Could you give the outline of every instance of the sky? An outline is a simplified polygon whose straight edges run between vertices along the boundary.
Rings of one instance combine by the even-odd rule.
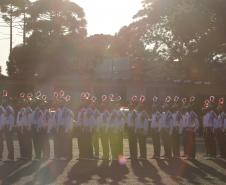
[[[111,34],[113,35],[118,32],[120,28],[132,22],[132,18],[142,6],[141,3],[142,0],[71,0],[80,5],[84,10],[86,15],[88,35],[99,34],[103,33],[104,34]],[[2,68],[2,73],[6,75],[6,63],[9,53],[9,29],[5,23],[0,19],[0,64]],[[14,36],[13,43],[14,46],[18,44],[22,43],[22,37],[18,31],[18,30],[14,29],[14,33],[17,36]]]

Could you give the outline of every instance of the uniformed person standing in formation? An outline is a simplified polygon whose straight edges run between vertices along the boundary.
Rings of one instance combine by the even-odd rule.
[[[14,152],[13,137],[14,119],[15,115],[14,110],[9,104],[8,92],[7,91],[3,91],[2,104],[0,107],[0,146],[0,159],[2,159],[3,149],[3,136],[5,136],[6,143],[8,152],[7,161],[10,162],[14,160]]]
[[[137,141],[136,129],[135,124],[136,119],[137,115],[137,112],[136,107],[139,101],[137,96],[133,96],[131,99],[131,102],[129,106],[129,111],[127,115],[127,119],[126,123],[128,136],[128,141],[129,145],[130,157],[128,157],[132,160],[136,160],[138,156]]]
[[[161,138],[163,143],[164,151],[164,157],[169,159],[170,158],[172,157],[171,152],[171,140],[170,140],[173,129],[173,125],[172,112],[170,110],[170,103],[171,99],[168,95],[165,100],[165,102],[162,107],[162,112],[160,120],[161,132]]]
[[[196,134],[197,130],[199,127],[199,122],[197,114],[194,111],[194,102],[195,100],[189,102],[186,108],[185,119],[184,127],[185,139],[185,148],[186,154],[188,159],[194,159],[196,155]]]
[[[215,122],[217,119],[217,115],[215,111],[214,110],[214,97],[210,97],[210,99],[205,101],[205,106],[203,109],[204,113],[205,113],[203,117],[203,123],[204,133],[204,137],[206,149],[206,157],[216,157],[216,143],[214,135],[214,128]]]
[[[103,151],[103,159],[104,161],[108,161],[110,156],[110,144],[109,131],[110,133],[109,127],[110,115],[109,108],[109,104],[108,97],[105,95],[103,95],[101,99],[102,101],[101,106],[100,115],[98,120],[100,125],[100,133],[101,143]]]
[[[88,101],[86,95],[85,97],[85,93],[82,93],[80,99],[81,103],[79,109],[79,110],[77,118],[77,124],[78,128],[77,126],[78,134],[78,143],[79,155],[79,159],[84,159],[86,157],[85,150],[85,145],[84,147],[85,141],[85,126],[84,121],[85,117],[85,113],[87,106],[88,103],[86,102]]]
[[[140,99],[140,101],[137,107],[137,115],[135,119],[135,130],[140,151],[140,159],[145,160],[147,159],[147,147],[146,140],[148,132],[149,124],[148,118],[149,120],[149,118],[147,113],[145,109],[145,96],[141,96]]]
[[[50,148],[49,135],[48,130],[49,116],[50,118],[49,114],[49,110],[48,105],[47,98],[44,94],[43,99],[43,101],[41,107],[43,114],[43,121],[41,127],[40,133],[41,137],[41,146],[43,153],[43,158],[44,160],[48,160],[50,157]]]
[[[92,142],[94,154],[94,158],[97,159],[99,159],[99,141],[100,127],[99,116],[100,118],[100,113],[98,105],[97,99],[94,95],[91,99],[91,104],[92,112],[94,119],[92,131]]]
[[[160,158],[161,147],[160,138],[160,131],[161,127],[160,123],[161,115],[161,109],[158,101],[158,97],[154,97],[153,100],[152,110],[151,123],[151,132],[152,140],[153,144],[154,152],[153,158],[157,158],[156,159]]]
[[[216,137],[216,141],[219,149],[219,156],[222,158],[226,158],[226,142],[224,134],[224,129],[223,131],[224,125],[224,121],[226,118],[225,112],[223,110],[224,103],[224,99],[222,98],[220,98],[218,102],[217,111],[217,118],[214,125],[214,132]]]
[[[110,114],[109,127],[110,131],[109,133],[110,141],[110,145],[112,157],[112,160],[118,160],[121,155],[122,157],[123,153],[123,132],[125,121],[125,117],[120,109],[120,105],[121,97],[113,97],[110,101]]]
[[[174,103],[172,107],[172,133],[171,137],[172,149],[173,158],[179,158],[180,156],[180,144],[181,144],[180,140],[180,136],[182,132],[183,127],[182,122],[182,115],[180,111],[179,102],[179,97],[176,96],[174,99]]]

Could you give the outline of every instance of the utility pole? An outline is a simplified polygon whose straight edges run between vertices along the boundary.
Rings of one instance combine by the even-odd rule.
[[[23,42],[24,46],[25,44],[26,40],[25,42],[26,38],[26,10],[25,6],[27,5],[24,5],[23,19]]]
[[[13,10],[12,3],[10,3],[10,55],[12,51],[13,34],[13,15],[12,14]]]

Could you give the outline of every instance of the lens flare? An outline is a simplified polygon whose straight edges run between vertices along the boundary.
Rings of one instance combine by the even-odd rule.
[[[125,157],[122,155],[121,154],[118,158],[118,161],[120,165],[126,165],[126,161],[127,162]]]

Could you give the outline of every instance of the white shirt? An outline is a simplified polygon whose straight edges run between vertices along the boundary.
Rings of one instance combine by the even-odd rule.
[[[114,108],[110,114],[110,121],[109,128],[115,131],[119,131],[123,129],[124,127],[125,121],[124,116],[122,112],[122,111],[115,109]]]
[[[64,107],[63,110],[62,119],[65,131],[67,133],[72,130],[73,126],[74,118],[74,114],[72,110],[66,107]]]
[[[5,112],[5,125],[9,126],[9,128],[11,131],[14,126],[15,120],[15,115],[14,110],[9,104],[7,107],[6,105]]]
[[[78,112],[77,120],[77,124],[80,126],[84,125],[84,118],[86,110],[87,109],[83,108]]]
[[[110,114],[108,110],[103,111],[105,112],[101,112],[98,118],[98,121],[100,125],[100,128],[105,129],[105,130],[109,129]]]
[[[143,111],[142,112],[138,112],[137,115],[136,119],[135,120],[135,125],[136,129],[143,129],[146,134],[148,131],[149,124],[148,119],[147,113]]]
[[[128,127],[133,128],[135,127],[135,120],[137,116],[137,112],[134,110],[130,111],[129,111],[127,115],[127,123]]]
[[[196,113],[194,111],[190,111],[188,114],[187,127],[192,128],[196,130],[198,129],[199,125],[198,117]]]
[[[93,109],[92,112],[92,113],[94,117],[94,127],[97,129],[101,128],[100,127],[99,116],[100,118],[100,111],[96,108],[97,109]]]
[[[159,129],[160,132],[160,125],[161,113],[158,111],[152,114],[151,123],[151,128],[158,129]]]
[[[206,113],[203,117],[203,125],[205,128],[208,127],[212,127],[213,129],[214,125],[215,120],[216,122],[217,117],[215,113],[216,112],[210,111]]]
[[[168,112],[162,112],[160,122],[161,128],[170,128],[168,129],[172,128],[173,124],[172,122],[173,122],[172,118],[172,114],[169,110]]]
[[[33,115],[33,124],[37,126],[38,129],[42,128],[44,124],[44,114],[42,110],[38,107],[34,110]]]
[[[45,112],[45,121],[47,122],[48,132],[49,133],[55,129],[57,129],[56,118],[56,112],[54,111],[49,110]]]
[[[83,126],[87,127],[91,129],[94,128],[95,124],[95,120],[92,109],[91,108],[87,108],[84,113],[84,115]]]
[[[214,120],[214,128],[216,129],[221,128],[219,129],[223,129],[224,125],[224,123],[225,113],[223,112],[219,114]]]
[[[56,121],[57,127],[63,126],[63,117],[62,116],[63,112],[63,108],[59,108],[57,109],[55,115],[56,113]]]
[[[25,126],[26,122],[25,118],[27,118],[25,116],[26,108],[24,107],[20,109],[17,115],[17,119],[16,124],[17,127]]]
[[[6,111],[4,107],[2,106],[0,106],[0,129],[4,129],[2,128],[5,126],[5,122],[6,116],[5,118]]]

